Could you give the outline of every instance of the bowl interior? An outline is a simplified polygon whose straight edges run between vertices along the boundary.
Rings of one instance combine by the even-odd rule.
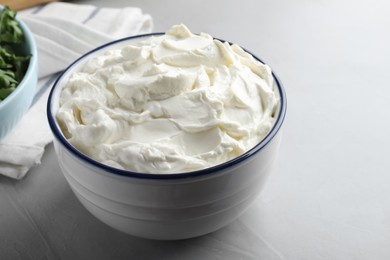
[[[266,146],[278,132],[283,122],[286,111],[286,95],[283,87],[280,81],[274,72],[272,72],[274,79],[274,87],[280,101],[276,112],[277,118],[271,131],[254,147],[245,153],[231,160],[212,167],[195,171],[171,174],[163,174],[141,173],[118,169],[105,165],[90,158],[79,151],[67,141],[60,128],[55,116],[59,107],[59,99],[62,88],[72,72],[79,71],[84,64],[90,59],[108,50],[122,46],[127,44],[141,41],[149,37],[161,35],[165,33],[153,33],[149,34],[139,35],[125,38],[108,43],[93,50],[81,57],[69,66],[59,77],[54,84],[48,99],[47,111],[48,121],[54,136],[59,142],[63,146],[72,154],[89,165],[109,173],[138,178],[155,179],[172,179],[192,177],[214,173],[234,166],[253,156]],[[250,52],[245,50],[260,62],[265,63]]]

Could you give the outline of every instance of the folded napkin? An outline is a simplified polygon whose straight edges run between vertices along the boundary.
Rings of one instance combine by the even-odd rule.
[[[46,105],[49,92],[53,83],[61,71],[83,54],[98,46],[118,38],[152,32],[152,19],[149,15],[143,14],[139,8],[127,7],[119,9],[111,8],[103,8],[87,5],[81,5],[66,3],[51,3],[19,12],[18,17],[25,22],[33,33],[38,47],[39,71],[39,80],[36,94],[30,109],[13,131],[0,142],[0,174],[17,179],[23,178],[30,168],[40,163],[46,145],[52,141],[52,136],[46,118]]]

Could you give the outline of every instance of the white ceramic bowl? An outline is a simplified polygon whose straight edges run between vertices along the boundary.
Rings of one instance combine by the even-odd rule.
[[[4,138],[18,123],[31,105],[36,89],[38,78],[38,55],[35,41],[31,32],[25,24],[21,20],[16,19],[19,23],[25,35],[25,42],[20,47],[20,52],[25,55],[30,54],[32,55],[30,59],[28,67],[22,80],[13,92],[1,102],[0,100],[0,140]],[[0,10],[4,7],[0,6]]]
[[[126,38],[105,45],[96,49],[85,55],[69,66],[56,82],[49,96],[47,111],[49,123],[54,136],[54,145],[62,171],[70,186],[83,205],[97,218],[114,228],[132,235],[146,238],[168,240],[181,239],[199,236],[216,230],[226,225],[238,217],[258,195],[265,181],[270,173],[275,160],[280,141],[280,130],[286,111],[286,95],[280,82],[274,74],[275,83],[280,99],[276,122],[269,134],[256,146],[244,154],[232,160],[207,169],[184,173],[172,174],[157,174],[137,173],[118,169],[107,166],[95,161],[81,153],[70,144],[63,135],[57,122],[55,116],[59,106],[59,96],[64,83],[72,72],[78,70],[86,61],[109,48],[117,47],[126,43],[143,39],[151,34]]]

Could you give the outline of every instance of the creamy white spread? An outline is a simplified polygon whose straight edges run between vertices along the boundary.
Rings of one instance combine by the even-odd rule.
[[[192,33],[183,25],[175,25],[164,35],[145,38],[141,41],[131,41],[126,45],[111,49],[90,59],[77,71],[72,73],[64,85],[60,98],[60,106],[56,116],[63,133],[72,145],[91,158],[104,164],[122,169],[145,173],[176,173],[197,170],[223,163],[244,153],[260,142],[273,126],[275,119],[275,112],[279,102],[270,68],[256,60],[237,45],[219,41],[204,33],[197,35]]]

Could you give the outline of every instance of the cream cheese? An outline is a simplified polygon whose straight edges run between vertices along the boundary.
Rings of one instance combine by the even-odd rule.
[[[237,45],[219,41],[204,33],[197,35],[191,33],[185,25],[174,25],[165,35],[149,37],[144,40],[109,50],[104,53],[92,58],[78,71],[71,74],[64,86],[60,98],[60,106],[56,116],[63,133],[70,143],[83,153],[95,160],[107,165],[136,172],[149,173],[176,173],[197,170],[223,163],[244,153],[260,142],[273,126],[279,101],[269,66],[260,63]]]

